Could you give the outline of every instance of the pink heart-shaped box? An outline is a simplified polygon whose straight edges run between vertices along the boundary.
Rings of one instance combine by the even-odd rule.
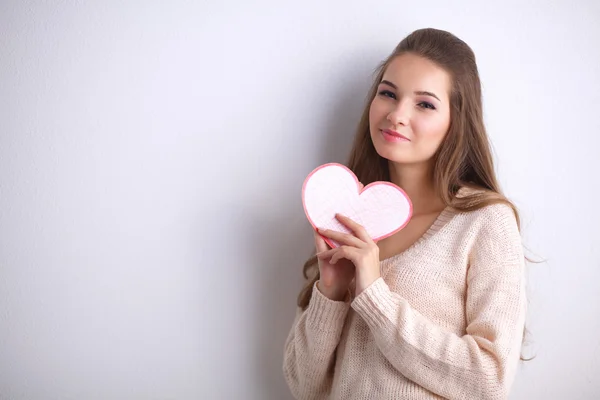
[[[377,241],[395,234],[407,225],[412,215],[412,204],[408,196],[402,189],[390,182],[379,181],[371,183],[360,190],[360,184],[356,176],[350,169],[343,165],[335,163],[328,163],[318,167],[309,174],[304,182],[302,190],[302,200],[305,213],[313,228],[320,228],[349,233],[348,229],[335,218],[336,213],[346,216],[364,227],[373,240]],[[338,247],[340,243],[324,237],[325,241],[333,248]]]

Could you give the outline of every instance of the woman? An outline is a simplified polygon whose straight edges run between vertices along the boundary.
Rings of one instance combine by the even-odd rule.
[[[481,86],[474,54],[468,45],[448,32],[423,28],[407,36],[380,67],[359,125],[348,165],[363,184],[382,180],[394,182],[407,193],[413,204],[413,216],[409,224],[395,235],[374,243],[362,227],[343,215],[337,218],[353,232],[349,234],[325,230],[314,234],[317,254],[305,264],[304,273],[309,280],[298,298],[298,312],[285,346],[284,375],[293,395],[300,399],[503,399],[508,397],[520,356],[526,310],[524,259],[517,210],[501,193],[495,176],[490,148],[482,116]],[[339,248],[329,249],[322,236],[328,237],[342,244]]]

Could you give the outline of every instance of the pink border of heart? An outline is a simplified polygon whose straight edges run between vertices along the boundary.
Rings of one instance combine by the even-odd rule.
[[[360,182],[354,173],[346,166],[338,163],[327,163],[315,168],[305,179],[302,188],[302,201],[304,212],[309,222],[315,231],[317,231],[317,227],[307,212],[305,201],[305,190],[307,183],[314,174],[321,169],[332,166],[342,167],[352,176],[356,182],[359,197],[365,190],[376,185],[387,185],[401,192],[406,198],[409,204],[409,212],[408,217],[405,223],[397,229],[385,235],[372,239],[376,242],[391,236],[403,229],[410,221],[412,217],[413,209],[412,201],[403,189],[393,183],[385,181],[376,181],[364,186],[362,190],[360,188]],[[332,249],[335,247],[330,239],[320,235]]]

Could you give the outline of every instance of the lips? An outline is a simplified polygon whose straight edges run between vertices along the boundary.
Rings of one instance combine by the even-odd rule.
[[[397,142],[398,141],[411,141],[407,137],[395,131],[388,129],[383,129],[382,132],[383,136],[388,140]]]

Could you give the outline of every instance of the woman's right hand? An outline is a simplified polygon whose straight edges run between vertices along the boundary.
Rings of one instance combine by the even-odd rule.
[[[317,285],[318,290],[329,299],[336,301],[343,301],[345,298],[351,283],[355,277],[355,267],[353,263],[346,259],[340,259],[334,264],[329,263],[330,259],[323,259],[318,256],[318,260],[320,275],[320,279]],[[331,249],[320,234],[315,231],[315,243],[317,254],[324,252]],[[361,181],[358,184],[360,193],[365,188]]]
[[[323,259],[318,257],[318,262],[320,274],[320,278],[317,287],[322,294],[331,300],[338,301],[343,301],[345,298],[351,283],[355,276],[355,267],[353,263],[346,259],[340,259],[335,264],[331,264],[329,259]],[[324,252],[330,249],[329,245],[325,241],[322,236],[315,232],[315,243],[317,254]]]

